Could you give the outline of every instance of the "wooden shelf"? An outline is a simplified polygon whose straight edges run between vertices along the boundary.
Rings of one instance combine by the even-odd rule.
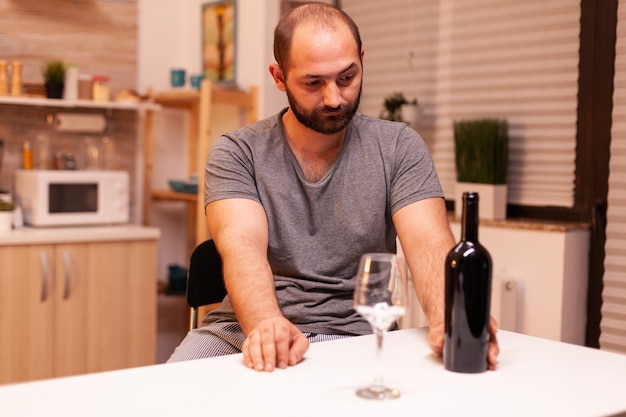
[[[181,89],[179,90],[172,90],[161,92],[155,95],[154,102],[165,107],[174,108],[189,108],[195,105],[199,104],[202,95],[201,91],[193,89]],[[224,87],[216,84],[212,84],[211,101],[215,103],[244,107],[250,107],[250,92],[228,87]]]
[[[197,194],[182,193],[169,190],[152,190],[151,194],[152,200],[157,201],[183,201],[196,203],[197,199]]]
[[[50,99],[38,97],[20,96],[0,96],[0,104],[33,106],[38,107],[51,107],[74,108],[109,109],[138,111],[145,110],[159,110],[161,106],[151,102],[117,101],[108,101],[104,102],[89,100],[78,100]]]
[[[227,106],[234,106],[245,112],[247,125],[257,120],[258,87],[251,87],[247,92],[229,85],[214,84],[209,80],[203,80],[200,90],[190,89],[176,89],[158,93],[153,97],[154,105],[163,108],[183,109],[189,113],[190,118],[187,136],[188,144],[188,167],[189,175],[196,175],[200,184],[204,184],[204,162],[212,141],[211,120],[212,109],[214,105]],[[152,112],[147,112],[145,131],[144,154],[144,225],[150,225],[150,210],[153,202],[164,201],[186,201],[187,205],[187,243],[189,255],[197,244],[209,238],[204,211],[204,190],[200,186],[196,195],[175,192],[171,190],[151,190],[153,162],[152,135]]]

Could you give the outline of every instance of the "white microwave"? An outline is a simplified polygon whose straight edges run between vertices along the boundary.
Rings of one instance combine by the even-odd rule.
[[[24,223],[29,226],[37,227],[60,226],[121,224],[129,222],[129,176],[126,171],[92,170],[17,170],[15,177],[15,189],[16,201],[22,208]]]

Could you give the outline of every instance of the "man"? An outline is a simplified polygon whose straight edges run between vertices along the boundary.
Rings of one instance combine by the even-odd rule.
[[[371,326],[354,311],[351,301],[359,255],[368,252],[394,252],[397,233],[414,280],[415,287],[430,324],[428,340],[433,350],[441,355],[443,340],[445,256],[455,243],[448,224],[443,195],[430,155],[420,136],[405,125],[356,114],[361,93],[364,54],[357,26],[345,13],[325,3],[309,3],[290,11],[276,26],[273,52],[277,61],[268,68],[278,88],[287,94],[289,107],[273,117],[222,136],[211,149],[206,166],[205,199],[209,229],[223,260],[227,296],[219,308],[206,316],[200,329],[190,332],[172,356],[171,361],[242,352],[245,365],[260,372],[298,364],[312,342],[371,333]],[[494,369],[498,351],[493,323],[489,357],[490,367]]]

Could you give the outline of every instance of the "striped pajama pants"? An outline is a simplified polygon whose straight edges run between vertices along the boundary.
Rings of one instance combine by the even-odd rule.
[[[240,353],[242,345],[245,340],[245,336],[238,323],[213,323],[206,326],[191,330],[176,349],[168,360],[167,363],[207,358],[226,355]],[[333,340],[343,338],[352,337],[347,335],[339,335],[308,333],[303,333],[310,343]]]

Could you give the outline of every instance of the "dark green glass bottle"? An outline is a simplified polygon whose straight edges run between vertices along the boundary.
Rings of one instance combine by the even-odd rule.
[[[445,322],[444,359],[445,368],[454,372],[474,373],[486,371],[488,365],[487,358],[489,339],[490,309],[492,270],[492,260],[488,251],[479,243],[478,236],[479,217],[478,212],[479,196],[474,192],[465,192],[463,196],[461,239],[449,253],[446,259],[445,276]]]

